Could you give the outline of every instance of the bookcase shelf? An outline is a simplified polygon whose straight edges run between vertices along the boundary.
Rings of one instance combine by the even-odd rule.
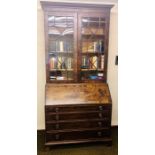
[[[81,69],[81,71],[103,71],[105,69]]]
[[[83,55],[87,55],[91,56],[96,55],[104,55],[104,52],[101,53],[101,52],[94,51],[90,52],[87,51],[85,52],[80,53]]]
[[[73,34],[67,34],[63,35],[59,34],[50,34],[49,32],[48,37],[49,35],[49,40],[53,40],[51,39],[55,37],[56,38],[57,38],[61,36],[61,39],[65,39],[64,38],[70,39],[73,38]]]
[[[74,80],[73,79],[65,78],[62,79],[58,78],[52,78],[54,79],[50,78],[50,83],[57,83],[58,79],[60,83],[65,83],[63,82],[68,83],[72,82],[73,84]]]
[[[65,55],[72,56],[73,56],[73,52],[71,51],[62,51],[64,52],[57,51],[53,51],[48,53],[50,54],[48,55],[63,55],[67,56]]]
[[[50,69],[50,72],[57,71],[75,71],[72,69]]]
[[[94,34],[88,34],[82,33],[82,37],[83,36],[89,37],[93,35]],[[104,34],[95,34],[95,37],[103,37]]]
[[[104,78],[100,79],[93,79],[87,78],[89,79],[82,79],[81,81],[85,83],[93,83],[97,82],[100,83],[105,82]]]

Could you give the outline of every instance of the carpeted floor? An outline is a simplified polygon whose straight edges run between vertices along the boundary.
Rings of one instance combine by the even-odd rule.
[[[37,149],[38,155],[118,155],[118,129],[117,127],[113,127],[112,130],[112,134],[113,142],[112,146],[106,146],[101,143],[82,144],[67,145],[50,147],[46,147],[44,145],[44,133],[43,131],[39,131],[37,135]]]

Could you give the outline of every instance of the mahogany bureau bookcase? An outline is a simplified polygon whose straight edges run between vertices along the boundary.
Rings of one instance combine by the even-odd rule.
[[[74,143],[99,142],[103,142],[109,145],[112,145],[111,130],[111,124],[112,102],[110,93],[107,82],[107,69],[108,51],[109,29],[110,10],[113,5],[102,5],[73,3],[66,3],[48,2],[42,1],[41,4],[44,11],[45,39],[46,78],[45,101],[45,145],[73,144]]]

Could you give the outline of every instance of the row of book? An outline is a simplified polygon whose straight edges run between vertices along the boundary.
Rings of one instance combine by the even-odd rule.
[[[66,58],[68,57],[63,57],[57,56],[59,57],[51,57],[49,61],[49,64],[50,70],[55,69],[72,69],[73,65],[73,59],[70,57]]]
[[[104,69],[104,55],[103,55],[100,57],[94,56],[90,57],[86,56],[82,56],[82,63],[81,68],[84,69],[98,69],[96,68]]]
[[[82,51],[83,53],[90,52],[95,52],[104,53],[104,44],[102,40],[98,40],[100,41],[88,42],[83,42],[82,47]]]
[[[49,46],[49,51],[54,52],[72,52],[73,50],[73,42],[69,41],[52,41]]]

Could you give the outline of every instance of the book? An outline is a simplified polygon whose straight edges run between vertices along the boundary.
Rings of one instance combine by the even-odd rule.
[[[59,42],[60,52],[64,52],[64,45],[63,41],[61,41]]]
[[[57,68],[60,69],[61,69],[62,59],[62,57],[58,56],[57,61]]]
[[[89,75],[89,79],[94,80],[98,79],[98,76],[94,75]]]
[[[58,56],[57,61],[58,59],[57,64],[57,68],[60,69],[66,69],[66,58],[61,56]]]
[[[56,76],[50,76],[51,81],[52,80],[55,80],[56,78]]]
[[[88,52],[94,52],[94,42],[83,42],[82,45],[82,51],[83,53]]]
[[[104,53],[104,44],[102,40],[99,40],[99,51],[100,53]]]
[[[99,77],[103,77],[104,74],[102,73],[98,73],[97,76]]]
[[[68,69],[72,69],[72,58],[68,58],[67,67]]]
[[[87,44],[88,48],[88,52],[94,52],[94,42],[88,42],[88,46]]]
[[[97,52],[98,50],[98,42],[94,42],[94,52]]]
[[[96,69],[98,66],[98,57],[97,56],[93,56],[93,62],[94,66],[93,64],[93,69]]]
[[[55,57],[51,57],[49,61],[49,66],[50,70],[55,69],[56,69],[56,58]]]
[[[97,69],[98,65],[98,57],[96,56],[92,56],[94,57],[90,57],[90,66],[88,66],[92,69]]]
[[[67,63],[67,61],[66,57],[61,57],[61,69],[66,69],[67,68],[67,64],[66,66]]]
[[[89,68],[89,60],[87,56],[82,56],[82,64],[81,68]]]
[[[89,67],[89,60],[87,56],[82,56],[82,61],[81,68],[84,69],[88,69]]]
[[[102,55],[101,58],[101,69],[104,69],[104,55]]]
[[[56,79],[59,80],[64,80],[64,77],[62,76],[57,76]]]
[[[103,53],[104,51],[104,44],[102,40],[97,40],[99,41],[89,42],[91,41],[87,42],[83,42],[82,45],[82,51],[83,53],[90,52],[98,52]]]

